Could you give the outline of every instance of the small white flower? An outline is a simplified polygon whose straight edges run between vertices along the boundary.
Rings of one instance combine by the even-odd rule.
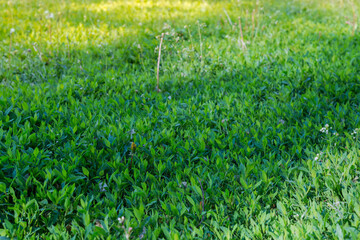
[[[318,159],[318,157],[314,157],[316,158],[313,160],[317,161]]]
[[[52,13],[51,13],[45,17],[48,19],[53,19],[54,18],[54,14]]]
[[[15,31],[15,29],[13,28],[10,29],[10,34],[13,34]]]
[[[130,138],[133,139],[133,135],[136,133],[135,129],[131,129],[128,133],[130,134]]]
[[[109,186],[105,183],[101,182],[99,182],[99,187],[101,192],[105,192],[107,187]]]
[[[326,123],[325,128],[329,128],[329,124],[327,124]]]
[[[139,236],[139,239],[143,239],[146,233],[146,229],[144,225],[142,232]]]
[[[168,99],[171,100],[172,99],[171,96],[168,96]]]
[[[119,223],[122,224],[123,223],[125,219],[123,215],[121,218],[118,218]]]

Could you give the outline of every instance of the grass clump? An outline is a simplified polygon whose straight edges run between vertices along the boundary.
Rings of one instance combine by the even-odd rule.
[[[262,1],[133,1],[68,0],[64,1],[0,1],[0,78],[2,86],[0,93],[0,235],[4,239],[296,239],[304,238],[355,239],[360,238],[359,132],[360,53],[358,21],[359,3],[355,1],[274,0]]]

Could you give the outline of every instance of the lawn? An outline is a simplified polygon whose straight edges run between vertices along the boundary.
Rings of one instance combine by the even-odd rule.
[[[156,1],[144,0],[0,0],[0,239],[273,239],[360,239],[360,78],[360,2],[356,0],[160,0]]]

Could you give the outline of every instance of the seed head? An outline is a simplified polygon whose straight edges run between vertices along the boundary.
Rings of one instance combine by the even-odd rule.
[[[136,151],[136,147],[137,147],[135,143],[133,141],[131,144],[131,151],[134,153]]]

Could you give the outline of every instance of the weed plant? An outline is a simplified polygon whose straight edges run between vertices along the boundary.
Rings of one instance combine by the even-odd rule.
[[[46,1],[24,0],[0,0],[0,239],[360,239],[360,151],[359,147],[360,95],[360,71],[359,2],[355,0],[264,0],[260,1],[210,0],[110,0],[62,0]]]

